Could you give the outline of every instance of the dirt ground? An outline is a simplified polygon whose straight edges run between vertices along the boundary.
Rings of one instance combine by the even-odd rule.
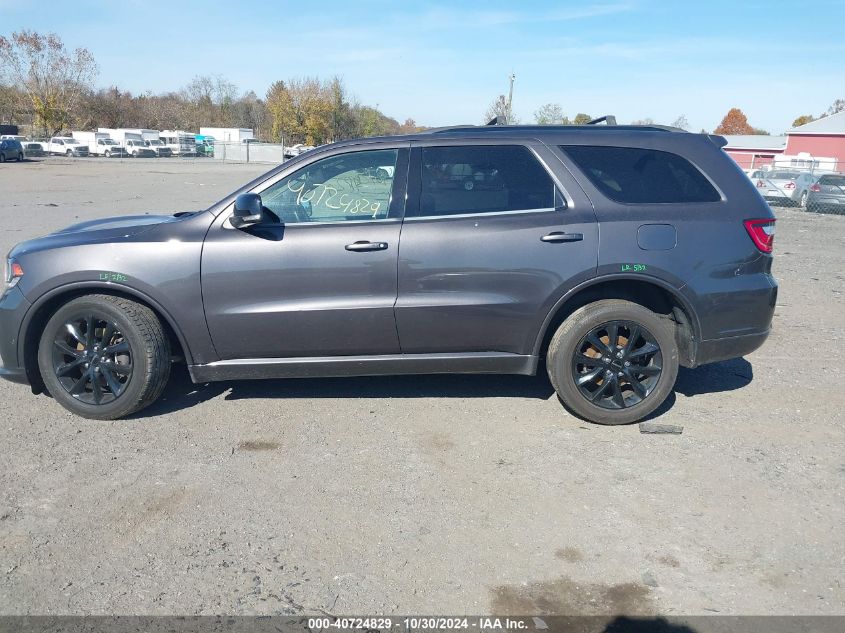
[[[132,419],[108,423],[81,419],[19,385],[0,383],[0,614],[186,614],[413,613],[845,614],[845,472],[843,302],[845,282],[845,218],[778,208],[775,273],[781,285],[773,333],[766,346],[749,357],[681,372],[676,389],[657,421],[684,426],[682,435],[643,435],[636,425],[604,428],[567,415],[545,377],[438,376],[193,384],[179,371],[160,402]],[[0,166],[0,249],[85,219],[121,214],[203,208],[267,167],[172,159],[127,161],[47,159]]]

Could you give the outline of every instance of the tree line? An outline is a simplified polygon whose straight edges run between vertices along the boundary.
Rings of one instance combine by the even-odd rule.
[[[317,145],[353,137],[410,133],[424,129],[410,118],[401,123],[373,107],[358,103],[338,76],[328,80],[311,77],[273,82],[263,99],[253,91],[240,92],[235,84],[220,75],[196,77],[179,90],[158,94],[150,92],[135,94],[115,86],[98,90],[92,86],[99,70],[93,55],[82,47],[69,52],[57,35],[23,31],[0,37],[0,122],[28,127],[33,135],[52,136],[71,129],[93,129],[97,127],[119,127],[198,130],[200,126],[251,128],[260,140]]]
[[[235,84],[218,75],[196,77],[179,90],[157,94],[150,92],[135,94],[115,86],[98,90],[92,86],[99,70],[93,55],[83,47],[69,52],[58,35],[24,30],[0,37],[0,123],[18,124],[36,135],[50,136],[72,129],[92,129],[98,127],[119,127],[198,130],[201,126],[251,128],[260,140],[290,144],[301,143],[317,145],[348,138],[411,133],[425,129],[409,118],[402,123],[384,114],[377,108],[359,103],[351,94],[340,77],[325,79],[307,77],[273,82],[263,98],[251,90],[242,93]],[[547,103],[534,112],[534,123],[542,125],[582,125],[593,119],[588,113],[576,113],[571,120],[558,103]],[[769,134],[766,130],[753,127],[739,108],[732,108],[713,132],[717,134]],[[485,112],[482,124],[494,118],[514,124],[518,123],[508,98],[500,94]],[[845,100],[838,98],[820,118],[845,110]],[[817,119],[813,115],[802,115],[793,122],[794,127]],[[687,119],[682,115],[669,125],[688,130]],[[656,124],[650,117],[631,124]]]

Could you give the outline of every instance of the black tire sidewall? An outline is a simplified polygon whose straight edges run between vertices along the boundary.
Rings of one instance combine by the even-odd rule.
[[[618,300],[607,300],[591,304],[576,311],[564,322],[559,331],[560,339],[555,347],[554,357],[548,357],[547,362],[552,382],[561,400],[566,407],[581,418],[600,424],[610,425],[627,424],[643,419],[660,406],[672,391],[677,377],[679,362],[678,350],[674,335],[674,326],[668,318],[660,316],[644,307],[630,302]],[[589,402],[578,389],[574,380],[571,360],[577,346],[592,329],[608,322],[617,320],[633,322],[647,329],[657,341],[663,357],[663,370],[655,388],[642,402],[624,409],[605,409]]]
[[[115,419],[136,411],[146,389],[145,381],[151,373],[151,361],[144,352],[146,346],[136,327],[121,310],[112,304],[93,297],[84,297],[70,302],[61,307],[49,320],[45,326],[39,344],[38,359],[39,369],[50,394],[65,408],[85,418],[102,419]],[[87,312],[97,314],[113,321],[129,343],[133,367],[132,375],[126,387],[119,397],[112,402],[100,405],[91,405],[78,400],[68,393],[56,378],[52,362],[52,349],[55,336],[66,320],[76,314]]]

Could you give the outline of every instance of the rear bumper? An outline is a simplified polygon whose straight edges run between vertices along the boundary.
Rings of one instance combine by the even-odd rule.
[[[756,350],[763,345],[769,335],[770,329],[760,333],[710,340],[701,341],[698,346],[694,366],[701,365],[744,356]]]
[[[16,287],[9,290],[0,297],[0,378],[24,384],[29,383],[23,363],[18,354],[19,342],[18,338],[21,324],[26,313],[31,306],[19,289]]]

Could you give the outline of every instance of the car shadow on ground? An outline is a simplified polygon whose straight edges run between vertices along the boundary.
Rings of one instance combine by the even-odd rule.
[[[327,398],[361,399],[374,398],[525,398],[545,400],[555,397],[555,393],[546,375],[544,366],[540,368],[537,376],[497,375],[417,375],[341,378],[302,378],[298,379],[233,381],[196,384],[192,382],[184,365],[175,365],[168,385],[162,397],[154,404],[131,417],[142,418],[166,414],[190,408],[225,393],[225,400],[260,399],[304,399]],[[677,392],[689,397],[702,394],[730,391],[742,388],[753,380],[752,365],[746,359],[734,359],[693,369],[680,368],[674,392],[667,399],[648,419],[658,418],[674,406]]]

